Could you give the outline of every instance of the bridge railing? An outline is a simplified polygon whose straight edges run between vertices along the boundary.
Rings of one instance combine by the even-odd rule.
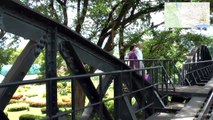
[[[206,82],[212,78],[211,74],[213,73],[213,61],[211,60],[207,60],[209,61],[202,61],[190,63],[186,63],[183,65],[182,76],[184,79],[184,81],[182,83],[185,85],[190,85],[190,86],[194,84],[201,85]]]
[[[63,117],[69,115],[72,119],[73,120],[77,119],[84,109],[89,107],[93,107],[98,108],[96,112],[97,113],[99,118],[102,119],[104,118],[104,112],[103,114],[104,104],[107,108],[109,112],[110,107],[105,105],[109,103],[110,102],[114,103],[113,108],[114,112],[114,116],[113,116],[116,120],[116,117],[119,112],[115,111],[118,110],[117,105],[116,103],[121,100],[125,99],[133,99],[134,97],[133,96],[139,92],[152,91],[152,90],[161,86],[161,89],[165,91],[169,89],[162,85],[169,81],[165,81],[162,79],[162,66],[156,66],[154,67],[149,67],[140,69],[126,70],[117,71],[102,73],[88,74],[71,76],[56,78],[36,79],[32,80],[28,80],[20,82],[2,83],[0,84],[0,88],[7,87],[17,86],[29,84],[41,83],[46,84],[53,81],[65,81],[70,83],[71,85],[71,98],[70,98],[72,102],[71,110],[69,111],[61,112],[56,115],[52,116],[49,116],[48,119],[51,119]],[[97,83],[100,86],[97,88],[97,92],[98,90],[100,96],[99,99],[89,105],[82,108],[76,108],[75,103],[76,103],[75,96],[75,88],[77,80],[83,79],[88,77],[91,78],[97,77],[95,78],[97,79],[93,80],[93,84]],[[133,89],[134,86],[131,81],[129,87],[126,91],[126,85],[124,85],[126,79],[127,80],[132,81],[133,74],[131,73],[137,72],[141,72],[139,71],[145,72],[145,70],[149,70],[151,74],[150,78],[151,78],[149,82],[151,83],[150,86],[138,89],[137,90]],[[101,86],[103,81],[103,77],[107,75],[109,75],[114,78],[112,84],[110,88],[113,88],[111,92],[115,94],[111,98],[106,95],[111,93],[104,93],[103,86]],[[154,105],[156,101],[154,97],[150,97],[154,99],[152,99],[146,103],[143,103],[143,106],[135,111],[136,115],[138,112],[138,114],[142,112],[151,106],[155,106]],[[153,94],[146,94],[145,96],[154,96],[154,92],[150,92]],[[116,84],[120,83],[122,89],[118,90],[119,86]],[[145,82],[142,78],[141,83],[141,84],[145,84]],[[132,106],[136,103],[132,102],[131,103]],[[46,96],[46,100],[47,99],[51,97]],[[120,93],[118,91],[124,91]],[[164,96],[158,96],[162,98]]]
[[[144,67],[149,67],[161,65],[163,70],[162,74],[164,74],[161,76],[168,80],[168,83],[166,84],[173,86],[177,84],[180,85],[182,80],[183,82],[183,79],[180,73],[180,72],[176,66],[176,65],[175,61],[168,59],[163,60],[157,59],[146,59],[142,60],[132,60],[134,61],[138,61],[135,63],[139,64],[141,62],[143,63]],[[130,61],[133,61],[129,59],[127,59],[123,61],[128,65],[129,65]],[[149,71],[145,71],[148,73],[149,73]],[[138,64],[137,66],[139,66]]]

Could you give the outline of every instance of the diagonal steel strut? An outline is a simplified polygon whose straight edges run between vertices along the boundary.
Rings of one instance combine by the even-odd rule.
[[[81,61],[78,57],[75,51],[72,47],[72,45],[68,42],[63,42],[62,45],[62,50],[60,50],[60,52],[62,56],[66,62],[69,68],[75,75],[86,74],[86,71]],[[76,80],[81,86],[88,98],[91,103],[95,103],[100,102],[100,95],[98,93],[91,80],[89,77],[85,77],[87,78],[82,78],[76,79]],[[112,120],[112,118],[109,113],[109,112],[104,104],[103,105],[103,113],[106,120]],[[98,109],[96,109],[96,112],[98,112]]]
[[[25,76],[33,63],[34,62],[36,58],[39,54],[42,49],[38,50],[36,42],[30,41],[24,49],[22,53],[19,56],[12,67],[7,74],[4,79],[2,83],[16,82],[21,81],[22,81]],[[1,100],[0,110],[4,110],[7,105],[15,92],[18,86],[12,86],[14,87],[10,87],[0,88],[0,102]]]

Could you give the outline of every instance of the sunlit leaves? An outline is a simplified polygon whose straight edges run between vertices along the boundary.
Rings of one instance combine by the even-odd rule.
[[[143,43],[143,51],[145,58],[153,58],[160,59],[158,58],[167,59],[172,59],[183,62],[184,61],[185,61],[186,56],[189,52],[192,47],[200,45],[209,45],[213,40],[212,38],[197,34],[187,33],[183,33],[179,30],[175,30],[173,31],[160,31],[162,32],[157,31],[153,37],[152,39],[146,40]]]

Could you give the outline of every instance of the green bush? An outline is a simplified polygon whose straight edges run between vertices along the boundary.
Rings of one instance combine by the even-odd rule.
[[[62,82],[63,87],[66,87],[67,86],[67,82]]]
[[[39,95],[35,93],[34,93],[30,94],[26,94],[27,97],[34,97]]]
[[[67,95],[68,92],[67,91],[64,87],[63,89],[61,88],[59,89],[58,90],[59,94],[62,95]]]
[[[7,111],[13,112],[14,111],[28,110],[29,110],[29,104],[25,103],[14,103],[16,104],[11,104],[7,106]]]
[[[70,85],[66,83],[68,82],[59,82],[57,83],[58,93],[61,95],[67,95],[68,91],[67,90],[67,86]],[[71,90],[72,89],[68,90],[71,91]],[[70,93],[70,92],[69,91],[69,93]]]
[[[63,85],[60,81],[58,84],[57,82],[57,87],[58,89],[62,88],[63,90]]]
[[[20,116],[19,119],[20,120],[44,120],[45,118],[45,117],[37,115],[28,114],[24,114]]]
[[[59,112],[69,111],[70,110],[71,112],[71,108],[61,107],[59,108]],[[42,114],[46,114],[46,107],[42,107],[41,110]]]
[[[107,105],[107,109],[111,112],[109,113],[113,113],[114,109],[114,102],[112,100],[104,103],[105,105],[106,107]]]
[[[42,114],[46,114],[46,107],[42,107],[41,110]]]
[[[71,89],[72,91],[71,86],[69,83],[66,88],[66,91],[69,93],[71,93]]]
[[[22,87],[26,89],[30,89],[31,87],[31,85],[23,85]]]
[[[71,107],[59,107],[59,112],[70,111],[71,111]]]
[[[46,98],[46,93],[44,93],[46,92],[42,93],[42,98]]]

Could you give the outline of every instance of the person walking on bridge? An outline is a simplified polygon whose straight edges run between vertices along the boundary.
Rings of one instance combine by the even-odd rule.
[[[130,45],[130,50],[128,56],[130,61],[129,66],[134,69],[137,68],[138,68],[137,59],[137,57],[135,53],[135,47],[133,44],[131,47]]]
[[[137,44],[137,45],[135,49],[135,53],[137,57],[138,63],[138,68],[144,68],[144,65],[142,59],[143,61],[142,47],[142,43],[140,42],[138,43]],[[140,71],[141,76],[142,75],[142,71]]]

